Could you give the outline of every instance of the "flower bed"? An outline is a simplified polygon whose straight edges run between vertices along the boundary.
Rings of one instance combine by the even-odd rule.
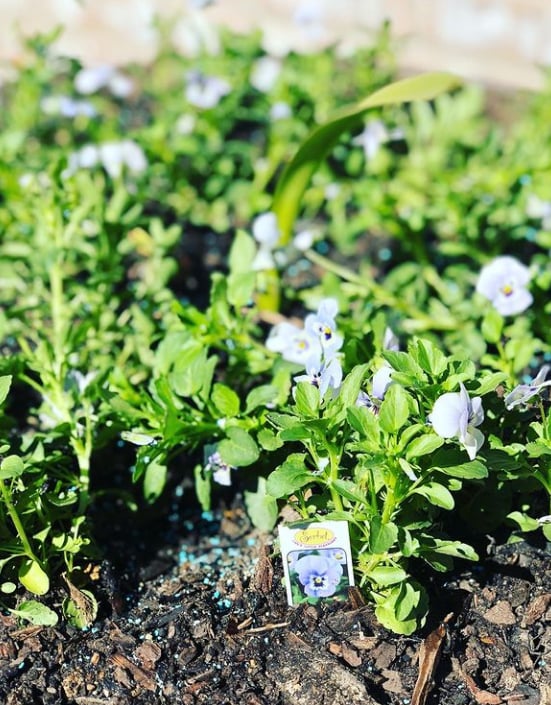
[[[166,47],[148,69],[83,68],[70,59],[53,58],[47,38],[33,39],[34,58],[4,87],[0,156],[2,247],[2,461],[0,465],[0,587],[5,614],[40,627],[93,628],[103,607],[93,578],[107,549],[102,512],[110,501],[124,516],[129,537],[136,536],[132,521],[184,492],[185,502],[206,512],[240,496],[255,530],[271,535],[277,523],[344,522],[350,535],[352,572],[322,545],[291,558],[295,595],[314,609],[335,595],[367,602],[378,624],[396,634],[412,634],[424,626],[430,613],[429,586],[437,574],[480,559],[488,533],[514,544],[524,532],[544,543],[550,538],[551,447],[548,398],[549,203],[547,197],[551,151],[542,126],[547,120],[546,95],[533,97],[512,127],[503,128],[484,113],[484,93],[440,72],[396,81],[384,33],[375,46],[346,60],[328,52],[277,59],[263,55],[255,37],[225,37],[224,53],[184,59]]]

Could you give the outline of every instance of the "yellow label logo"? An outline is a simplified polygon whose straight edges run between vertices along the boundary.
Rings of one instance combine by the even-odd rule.
[[[326,546],[332,543],[335,539],[335,535],[331,529],[320,527],[309,527],[309,528],[298,531],[293,538],[294,543],[303,546],[312,548]]]

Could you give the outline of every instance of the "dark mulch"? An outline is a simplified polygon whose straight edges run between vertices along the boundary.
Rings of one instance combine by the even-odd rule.
[[[120,513],[110,540],[111,559],[101,562],[94,588],[101,601],[101,617],[90,630],[80,631],[64,625],[53,628],[23,626],[10,616],[0,617],[0,701],[6,705],[124,705],[129,704],[204,705],[345,705],[465,705],[469,704],[540,705],[551,704],[551,577],[549,548],[522,543],[492,546],[487,558],[477,566],[463,564],[456,574],[438,577],[431,586],[433,597],[430,623],[423,632],[406,638],[389,633],[377,624],[370,607],[362,605],[353,593],[350,602],[288,608],[283,587],[281,564],[268,538],[253,531],[240,503],[211,515],[173,505],[160,520],[143,513],[140,534],[131,537],[124,531],[125,517]],[[427,687],[414,691],[420,668],[427,676]],[[57,607],[63,597],[59,587]]]

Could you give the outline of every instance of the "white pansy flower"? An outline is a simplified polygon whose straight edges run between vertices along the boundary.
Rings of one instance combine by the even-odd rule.
[[[340,349],[344,340],[337,334],[335,318],[338,312],[338,302],[332,298],[326,298],[321,301],[315,314],[308,314],[305,319],[305,330],[310,334],[318,339],[326,357]]]
[[[224,96],[230,93],[231,87],[229,83],[223,79],[213,76],[207,76],[196,70],[187,72],[186,77],[186,83],[185,94],[187,101],[196,107],[203,109],[209,109],[215,107]]]
[[[526,384],[521,384],[514,388],[504,399],[505,406],[509,410],[516,406],[524,404],[530,399],[538,394],[546,387],[551,386],[551,380],[546,381],[547,374],[551,368],[549,365],[545,365],[540,370],[535,378],[530,382]]]
[[[310,361],[306,364],[306,374],[294,377],[295,382],[307,382],[318,388],[320,393],[320,397],[323,398],[328,389],[332,389],[334,392],[338,391],[342,381],[343,373],[341,365],[339,361],[336,357],[332,357],[330,360],[320,363],[314,360]]]
[[[385,364],[373,375],[372,382],[372,396],[379,400],[383,400],[386,392],[392,381],[392,377],[391,377],[393,370],[390,366]]]
[[[521,313],[527,309],[533,302],[533,297],[526,288],[530,281],[531,277],[529,269],[513,256],[499,256],[483,267],[479,275],[475,290],[490,300],[497,311],[502,315],[513,315]]]
[[[457,438],[468,454],[470,459],[473,460],[484,441],[484,435],[476,428],[484,421],[484,412],[482,406],[482,401],[480,397],[470,398],[462,383],[458,393],[446,393],[439,397],[436,401],[429,419],[436,433],[443,438]]]
[[[399,341],[396,335],[390,327],[386,327],[384,334],[383,343],[383,349],[391,351],[399,351]]]
[[[120,142],[108,142],[99,146],[100,158],[102,165],[110,176],[115,179],[119,177],[125,167],[132,173],[137,174],[143,172],[147,167],[147,161],[142,149],[137,143],[131,140],[124,140]]]
[[[264,93],[269,93],[274,86],[281,72],[281,61],[271,56],[264,56],[257,60],[253,66],[250,78],[251,85],[257,90]]]
[[[310,360],[315,360],[320,364],[322,356],[322,349],[319,341],[317,337],[312,335],[304,329],[288,322],[281,322],[274,326],[271,331],[266,342],[266,347],[273,352],[277,352],[281,354],[284,359],[290,362],[305,365]]]

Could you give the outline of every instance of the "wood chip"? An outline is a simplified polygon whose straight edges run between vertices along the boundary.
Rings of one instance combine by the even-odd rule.
[[[253,579],[254,588],[263,594],[269,594],[272,590],[274,570],[271,562],[266,544],[262,544],[259,551],[259,556]]]
[[[513,612],[509,603],[505,601],[498,601],[496,604],[484,613],[483,617],[491,623],[499,625],[508,626],[515,624],[517,620]]]
[[[147,670],[152,670],[162,654],[162,650],[156,643],[149,641],[145,641],[137,647],[134,653],[140,664],[142,666]]]
[[[433,677],[437,666],[444,637],[446,636],[446,628],[445,623],[442,623],[426,637],[419,650],[419,671],[417,680],[412,694],[411,705],[424,705],[428,694],[432,686]],[[445,620],[448,621],[451,615]]]
[[[454,670],[464,681],[475,700],[478,705],[501,705],[504,701],[498,696],[483,689],[479,688],[473,678],[462,668],[457,659],[453,658],[452,659]]]
[[[147,672],[139,667],[122,654],[117,653],[110,657],[110,661],[116,666],[128,670],[133,677],[138,685],[147,690],[154,691],[156,688],[153,673]]]
[[[548,607],[551,603],[551,593],[546,593],[539,595],[531,601],[527,608],[524,616],[523,625],[530,626],[540,619],[545,613]]]

